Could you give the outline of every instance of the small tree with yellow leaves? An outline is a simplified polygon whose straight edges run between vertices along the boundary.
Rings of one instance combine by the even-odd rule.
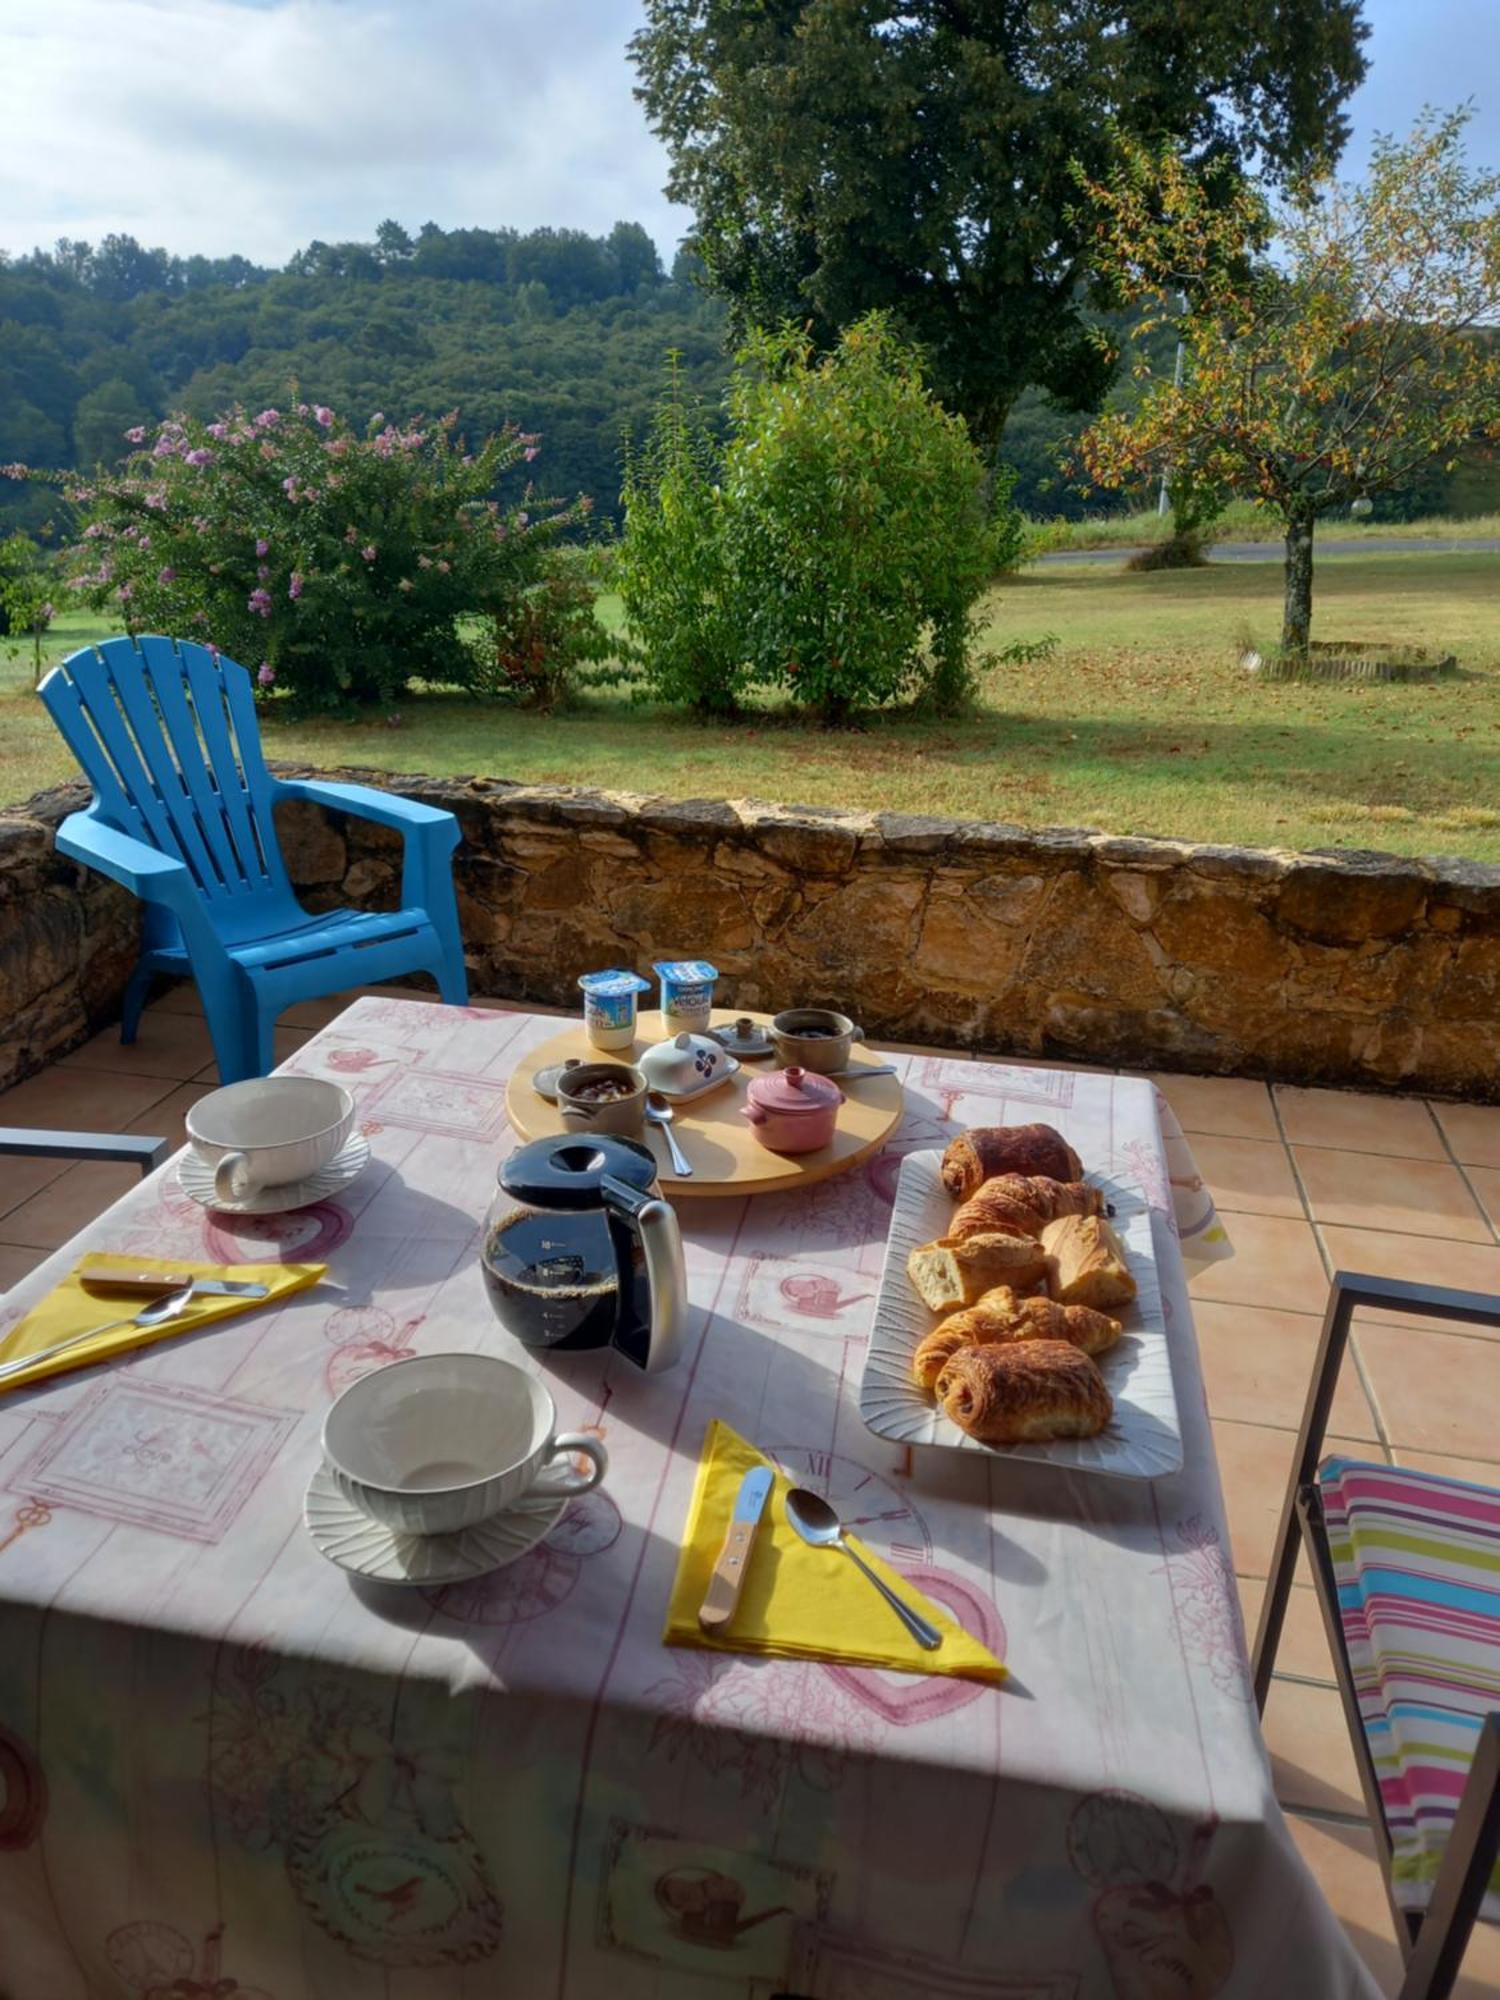
[[[1287,565],[1282,651],[1306,653],[1311,623],[1314,527],[1319,518],[1366,496],[1400,487],[1432,459],[1449,457],[1468,440],[1500,437],[1500,177],[1469,168],[1462,143],[1468,111],[1423,115],[1405,141],[1377,140],[1366,183],[1350,187],[1324,178],[1274,208],[1257,186],[1229,171],[1194,173],[1177,156],[1125,146],[1122,164],[1107,181],[1080,178],[1093,219],[1096,256],[1122,302],[1145,309],[1132,337],[1138,341],[1164,325],[1176,331],[1186,354],[1181,381],[1152,380],[1138,406],[1102,416],[1080,439],[1077,463],[1102,487],[1165,474],[1201,490],[1251,497],[1276,512],[1284,527]]]

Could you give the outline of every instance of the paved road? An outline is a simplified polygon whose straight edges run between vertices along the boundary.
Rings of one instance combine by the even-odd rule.
[[[1316,537],[1314,544],[1314,557],[1356,555],[1372,552],[1413,554],[1432,553],[1500,553],[1500,537],[1478,537],[1446,539]],[[1223,542],[1212,546],[1211,559],[1215,562],[1281,562],[1283,553],[1280,542]],[[1117,547],[1101,549],[1053,551],[1034,559],[1042,565],[1095,564],[1120,564],[1134,551],[1130,548]]]

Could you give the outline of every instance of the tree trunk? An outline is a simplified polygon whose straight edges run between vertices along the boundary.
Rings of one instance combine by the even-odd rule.
[[[1281,646],[1284,654],[1306,654],[1309,642],[1312,601],[1314,515],[1311,510],[1302,509],[1287,514],[1285,521],[1285,600]]]

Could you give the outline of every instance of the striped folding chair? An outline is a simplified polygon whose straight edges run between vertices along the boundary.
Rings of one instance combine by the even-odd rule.
[[[1500,1921],[1500,1885],[1493,1881],[1500,1842],[1500,1490],[1380,1463],[1321,1457],[1334,1391],[1354,1311],[1361,1306],[1473,1325],[1500,1326],[1500,1298],[1340,1273],[1334,1279],[1251,1662],[1257,1702],[1264,1709],[1300,1546],[1306,1547],[1369,1815],[1379,1845],[1405,1971],[1398,2000],[1448,2000],[1475,1920]]]

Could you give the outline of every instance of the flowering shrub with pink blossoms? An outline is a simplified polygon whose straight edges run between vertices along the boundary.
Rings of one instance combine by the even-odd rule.
[[[482,687],[490,684],[497,637],[556,571],[559,538],[590,506],[539,500],[529,486],[514,500],[496,499],[503,480],[537,457],[538,439],[511,429],[468,451],[455,416],[398,427],[378,415],[361,435],[325,406],[301,403],[250,415],[238,406],[211,423],[180,417],[126,434],[136,449],[121,467],[76,492],[86,509],[81,537],[67,553],[72,586],[133,631],[154,631],[210,643],[248,667],[263,690],[279,690],[307,709],[389,701],[415,682]]]

